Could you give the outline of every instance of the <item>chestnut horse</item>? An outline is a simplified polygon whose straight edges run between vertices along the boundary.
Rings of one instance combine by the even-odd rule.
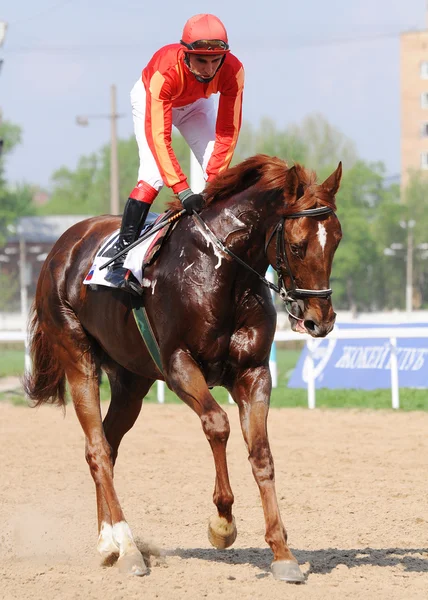
[[[95,291],[82,283],[103,240],[121,225],[119,216],[101,216],[82,221],[66,231],[52,248],[41,270],[34,303],[31,330],[32,374],[25,377],[26,392],[35,405],[52,402],[64,407],[66,381],[86,440],[86,457],[96,488],[99,533],[97,549],[104,556],[119,554],[118,565],[122,572],[143,576],[148,570],[126,521],[113,482],[113,469],[122,437],[135,424],[145,396],[156,379],[163,379],[171,390],[197,414],[213,454],[216,472],[213,500],[218,513],[209,520],[209,540],[216,548],[226,548],[234,542],[237,532],[232,510],[234,498],[229,481],[225,450],[230,430],[227,414],[212,397],[210,386],[225,386],[239,408],[241,426],[253,473],[260,492],[266,527],[265,539],[273,551],[272,572],[276,578],[294,582],[303,582],[303,575],[287,543],[287,534],[280,515],[275,489],[274,466],[266,431],[271,389],[269,354],[276,327],[276,313],[264,275],[270,263],[279,273],[279,290],[288,308],[292,328],[320,338],[332,331],[335,319],[329,285],[333,256],[341,238],[341,228],[336,213],[335,196],[340,184],[342,164],[320,185],[314,174],[297,165],[290,168],[283,160],[259,154],[220,174],[205,190],[206,203],[200,215],[180,219],[156,261],[144,271],[148,285],[142,297],[160,352],[163,373],[156,367],[137,328],[131,311],[136,299],[127,292],[102,286]],[[100,368],[108,375],[112,399],[103,422],[100,409],[99,384]]]

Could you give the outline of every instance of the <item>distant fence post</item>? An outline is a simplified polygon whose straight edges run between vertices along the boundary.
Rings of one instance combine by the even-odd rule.
[[[315,376],[314,361],[313,354],[315,345],[313,340],[310,337],[307,341],[308,354],[306,359],[307,363],[307,378],[308,400],[308,408],[313,410],[316,406]]]
[[[157,397],[158,403],[164,404],[165,400],[165,384],[162,380],[158,380],[157,383]]]
[[[278,384],[278,375],[276,353],[276,346],[275,341],[273,341],[270,353],[269,366],[271,374],[272,384],[272,388],[277,388]],[[266,275],[267,280],[273,283],[274,281],[274,273],[273,268],[269,265]],[[272,299],[273,301],[275,296],[273,291],[271,291]]]
[[[399,388],[398,371],[397,348],[397,338],[390,338],[391,356],[390,354],[391,377],[391,385],[392,407],[394,409],[399,409],[400,405],[399,396]]]

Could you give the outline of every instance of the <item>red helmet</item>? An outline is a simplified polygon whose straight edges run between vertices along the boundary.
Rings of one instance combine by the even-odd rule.
[[[190,18],[185,24],[180,42],[186,47],[186,52],[198,54],[224,54],[229,52],[228,38],[226,30],[223,24],[218,18],[211,14],[199,14]]]

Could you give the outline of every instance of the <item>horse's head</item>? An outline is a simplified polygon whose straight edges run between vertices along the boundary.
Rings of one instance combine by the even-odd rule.
[[[342,167],[340,162],[337,168],[321,185],[316,183],[314,174],[309,174],[300,164],[288,169],[284,189],[285,202],[279,210],[280,222],[269,228],[267,237],[266,250],[269,262],[278,272],[281,295],[286,304],[292,329],[299,332],[308,333],[314,337],[322,337],[328,334],[333,328],[336,316],[332,306],[329,282],[333,257],[342,236],[340,223],[336,215],[335,195],[339,188],[342,172]]]

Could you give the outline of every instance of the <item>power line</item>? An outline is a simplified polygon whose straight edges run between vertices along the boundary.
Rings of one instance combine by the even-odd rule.
[[[301,49],[313,47],[319,47],[334,46],[382,40],[392,38],[398,38],[402,32],[390,32],[388,33],[368,34],[360,36],[333,39],[329,40],[318,40],[293,43],[281,45],[274,43],[270,39],[268,43],[260,40],[257,46],[257,50],[296,49]],[[138,49],[149,46],[152,47],[152,43],[142,43],[120,44],[113,45],[109,44],[88,44],[56,46],[41,46],[8,48],[8,53],[22,53],[33,52],[48,53],[52,52],[64,54],[97,51],[116,51]],[[235,45],[240,46],[239,41],[235,41]],[[425,30],[414,30],[420,33]],[[251,47],[254,48],[254,42]],[[245,47],[245,44],[240,47]]]

